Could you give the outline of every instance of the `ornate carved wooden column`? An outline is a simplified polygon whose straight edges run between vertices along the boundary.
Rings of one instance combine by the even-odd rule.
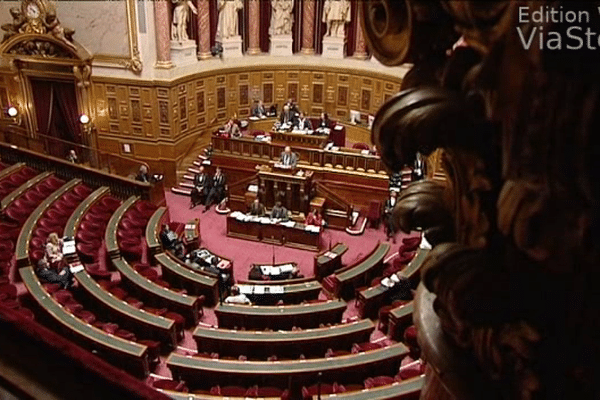
[[[368,57],[367,52],[367,47],[362,25],[361,20],[362,22],[362,7],[358,6],[357,12],[356,33],[355,47],[353,57],[359,59],[365,59]]]
[[[246,54],[252,55],[256,55],[261,53],[260,42],[260,0],[249,0],[249,46]]]
[[[303,3],[303,23],[302,42],[302,46],[301,53],[311,55],[315,53],[314,47],[315,13],[315,0],[305,0]]]
[[[209,0],[197,0],[197,5],[198,13],[197,17],[198,21],[198,36],[199,40],[198,59],[204,60],[212,57],[210,46],[210,7]]]
[[[167,0],[158,0],[154,2],[154,13],[156,37],[157,57],[156,68],[169,68],[173,67],[171,62],[170,45],[170,26],[169,9]]]

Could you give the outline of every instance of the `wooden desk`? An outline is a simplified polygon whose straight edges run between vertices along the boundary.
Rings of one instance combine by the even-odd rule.
[[[69,333],[78,343],[83,344],[89,351],[94,351],[101,357],[115,365],[128,371],[138,377],[146,377],[149,373],[149,366],[148,351],[147,346],[128,341],[107,333],[88,324],[70,314],[45,291],[34,272],[32,267],[24,267],[19,270],[19,274],[28,291],[36,302],[45,313]]]
[[[140,197],[132,196],[122,203],[112,215],[107,225],[105,233],[105,243],[108,255],[110,258],[115,259],[121,256],[117,238],[117,233],[120,222],[126,212],[132,207],[134,203],[138,201]]]
[[[295,173],[291,171],[280,171],[261,169],[258,173],[258,179],[259,193],[262,193],[262,201],[266,208],[272,208],[279,199],[284,207],[293,212],[302,212],[307,213],[309,204],[309,194],[311,193],[312,179],[312,171],[306,172],[302,175],[298,175],[299,169]],[[279,193],[284,193],[284,199],[280,199]]]
[[[224,396],[201,394],[186,393],[154,388],[158,391],[166,395],[175,400],[246,400],[249,398],[245,396],[240,397]],[[281,397],[260,397],[260,400],[281,400]]]
[[[294,304],[304,301],[317,299],[322,287],[320,283],[314,279],[310,281],[299,283],[283,283],[280,281],[267,281],[263,282],[257,281],[238,281],[236,284],[244,294],[244,287],[248,287],[257,286],[265,288],[265,293],[261,294],[246,294],[254,305],[273,305],[281,300],[286,304]],[[277,287],[281,289],[283,293],[274,293],[269,290],[270,287]]]
[[[185,225],[183,235],[183,241],[186,246],[186,250],[189,252],[198,248],[200,243],[200,222],[198,218],[188,221]]]
[[[286,263],[278,263],[274,264],[262,263],[252,263],[248,276],[248,280],[252,281],[252,285],[256,282],[261,283],[265,283],[264,281],[270,282],[276,284],[282,281],[288,281],[294,279],[304,279],[302,278],[294,278],[294,273],[299,271],[298,266],[296,262],[290,262]],[[280,269],[278,274],[273,274],[273,268],[278,268]],[[266,274],[262,273],[264,268],[270,269]]]
[[[30,265],[29,254],[29,243],[34,230],[39,220],[50,206],[57,200],[76,186],[81,183],[81,179],[73,179],[62,186],[54,192],[48,197],[33,211],[24,224],[20,232],[17,240],[15,252],[17,267],[18,268]]]
[[[217,353],[222,357],[226,356],[237,357],[242,354],[252,358],[266,358],[273,355],[282,358],[298,359],[301,355],[322,357],[329,348],[336,350],[350,350],[354,343],[367,342],[375,327],[371,320],[367,319],[359,321],[327,327],[294,331],[245,331],[199,326],[195,329],[193,336],[197,343],[198,352]]]
[[[196,295],[205,295],[206,299],[206,305],[209,306],[216,304],[218,300],[218,280],[214,278],[194,272],[180,264],[164,253],[155,254],[155,258],[161,267],[163,278],[178,287],[184,288],[190,293]]]
[[[30,179],[14,190],[2,199],[0,203],[0,212],[6,210],[15,200],[21,196],[27,191],[42,181],[54,174],[51,172],[44,172]]]
[[[255,385],[274,386],[285,389],[292,382],[291,392],[292,396],[297,393],[303,385],[314,384],[321,372],[323,381],[336,381],[341,384],[360,382],[368,377],[389,373],[398,369],[402,359],[408,353],[408,349],[403,344],[399,343],[381,349],[344,356],[290,361],[245,361],[214,359],[184,356],[174,353],[169,356],[166,363],[175,378],[183,380],[192,388],[207,388],[214,385],[235,385],[248,386]]]
[[[165,307],[180,314],[186,318],[186,323],[190,326],[195,326],[198,322],[199,306],[197,297],[175,292],[167,288],[160,286],[144,277],[134,270],[127,261],[122,258],[113,260],[113,264],[119,272],[123,283],[134,293],[140,298],[154,307],[159,308]]]
[[[401,382],[397,382],[392,384],[359,391],[339,393],[340,394],[313,396],[312,400],[325,399],[361,400],[386,400],[390,399],[401,400],[418,400],[425,381],[425,376],[421,374],[421,376],[409,379]]]
[[[409,303],[395,308],[390,311],[388,329],[388,336],[393,339],[399,341],[403,340],[403,337],[402,337],[404,330],[413,324],[414,302],[412,301]]]
[[[148,256],[152,261],[152,256],[162,251],[161,243],[159,238],[159,234],[162,224],[164,220],[167,215],[167,207],[159,207],[153,214],[149,220],[145,230],[145,237],[149,252]]]
[[[329,140],[329,135],[313,134],[308,134],[276,131],[272,130],[271,133],[272,143],[277,144],[293,146],[298,146],[308,148],[322,149],[326,145]]]
[[[352,297],[355,289],[361,286],[369,285],[372,279],[381,273],[383,266],[383,261],[391,246],[389,243],[383,242],[378,245],[371,253],[360,262],[344,271],[336,274],[339,283],[337,290],[336,296],[346,298]]]
[[[217,316],[219,327],[228,328],[243,327],[247,329],[251,329],[260,330],[269,328],[275,330],[283,329],[289,331],[292,327],[307,328],[316,328],[321,324],[325,324],[329,323],[333,324],[340,323],[344,312],[346,308],[346,302],[339,300],[304,304],[298,305],[270,306],[254,306],[231,304],[221,304],[216,306],[215,313]]]
[[[314,251],[317,251],[320,245],[320,241],[322,229],[317,233],[305,230],[303,224],[296,224],[292,227],[288,227],[278,224],[263,224],[257,221],[241,221],[230,215],[227,215],[227,236],[256,241],[261,241],[274,244]]]
[[[348,245],[341,243],[336,243],[334,247],[329,250],[326,250],[314,256],[314,276],[319,280],[329,275],[342,267],[342,256],[348,249]]]
[[[394,293],[393,289],[380,284],[360,291],[357,296],[357,307],[362,317],[375,318],[379,309],[383,305],[389,302],[390,295]],[[397,273],[398,277],[403,277],[413,281],[414,288],[419,277],[419,273],[421,266],[429,251],[429,250],[419,248],[415,256],[403,270]]]

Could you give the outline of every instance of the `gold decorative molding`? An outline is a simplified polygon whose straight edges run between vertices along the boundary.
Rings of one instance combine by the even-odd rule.
[[[107,65],[111,67],[120,66],[123,68],[128,69],[138,74],[142,72],[143,66],[139,50],[137,22],[136,17],[135,0],[125,0],[127,16],[127,24],[129,51],[129,56],[122,56],[102,54],[93,55],[93,60],[96,65],[101,66]]]

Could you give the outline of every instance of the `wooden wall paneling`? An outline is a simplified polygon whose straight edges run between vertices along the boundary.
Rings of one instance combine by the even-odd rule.
[[[156,130],[154,124],[155,119],[153,118],[152,105],[153,98],[152,93],[152,89],[145,87],[141,89],[140,97],[142,110],[141,110],[143,125],[145,136],[151,138],[156,136]]]
[[[216,90],[217,94],[217,109],[220,111],[226,108],[226,89],[223,85],[219,87],[218,86]]]
[[[367,112],[371,113],[371,90],[369,89],[364,88],[362,89],[361,98],[361,111]]]
[[[299,74],[299,99],[298,104],[301,109],[306,111],[307,114],[310,114],[311,104],[311,91],[312,73],[308,71],[301,71]]]
[[[266,106],[268,106],[274,103],[274,91],[273,82],[265,82],[267,83],[263,83],[263,101]]]
[[[312,100],[313,104],[319,104],[319,105],[323,103],[323,84],[321,83],[314,83],[313,86],[313,93]]]
[[[285,103],[289,97],[286,86],[287,79],[285,71],[275,71],[275,103],[279,104],[279,109],[281,109],[283,103]]]

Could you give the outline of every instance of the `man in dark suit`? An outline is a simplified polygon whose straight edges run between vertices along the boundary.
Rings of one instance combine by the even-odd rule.
[[[148,172],[148,168],[144,165],[141,165],[139,169],[138,173],[134,179],[141,182],[150,183],[150,176]]]
[[[298,161],[298,156],[294,153],[292,152],[290,147],[286,146],[280,156],[280,165],[284,167],[291,168],[295,168]]]
[[[252,111],[252,116],[260,118],[265,117],[266,117],[266,110],[261,100],[258,100],[257,104],[255,106]]]
[[[424,156],[422,156],[420,152],[417,152],[413,170],[413,181],[415,181],[423,179],[426,173],[426,161]]]
[[[329,128],[331,124],[331,121],[330,121],[327,113],[325,112],[324,111],[321,115],[321,118],[319,124],[319,128]]]
[[[171,230],[168,224],[164,224],[159,236],[164,249],[172,252],[179,258],[183,257],[185,253],[185,248],[181,240],[175,232]]]
[[[283,124],[287,124],[291,126],[293,126],[295,122],[295,113],[291,110],[290,106],[286,105],[283,110],[282,114],[280,116],[280,123]]]
[[[253,216],[257,216],[262,217],[265,215],[265,209],[264,205],[260,202],[258,198],[256,198],[251,205],[249,214]]]
[[[200,166],[199,171],[194,178],[194,187],[191,193],[191,204],[190,208],[193,208],[204,201],[209,192],[210,188],[210,184],[211,180],[209,174],[205,173],[204,166]]]
[[[308,130],[312,130],[312,125],[310,120],[306,118],[305,117],[303,112],[300,112],[299,118],[297,121],[297,125],[296,125],[299,130],[304,130],[302,131]]]
[[[383,215],[383,219],[387,237],[387,239],[393,238],[393,242],[396,242],[395,236],[396,230],[395,225],[393,222],[392,214],[397,201],[397,192],[391,190],[389,198],[386,201],[384,206]]]
[[[271,215],[270,215],[272,219],[278,219],[287,220],[288,218],[288,212],[286,208],[282,206],[281,202],[278,201],[275,205],[271,211]]]
[[[212,179],[211,187],[205,203],[205,208],[204,212],[207,212],[210,208],[212,204],[220,202],[223,198],[225,194],[226,189],[226,178],[222,171],[220,167],[216,167],[216,172]]]

